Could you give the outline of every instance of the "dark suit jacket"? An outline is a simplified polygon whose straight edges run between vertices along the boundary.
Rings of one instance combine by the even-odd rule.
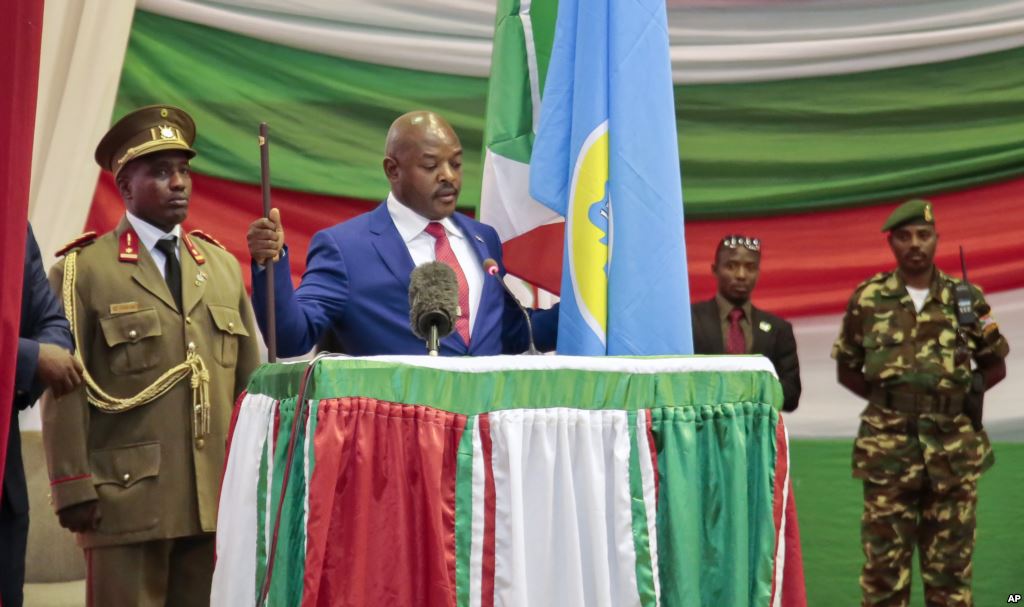
[[[293,290],[286,256],[275,265],[275,298],[278,354],[286,357],[306,354],[328,331],[347,354],[358,356],[381,354],[425,354],[424,344],[410,329],[408,289],[414,262],[388,211],[386,202],[373,210],[319,232],[311,240],[306,269],[299,287]],[[526,323],[520,310],[494,278],[485,275],[469,347],[455,331],[441,341],[440,355],[486,355],[523,353],[527,348]],[[472,244],[480,263],[488,257],[497,261],[500,273],[504,275],[501,244],[495,229],[455,212],[452,218]],[[557,331],[557,309],[531,312],[537,346],[541,351],[554,348]],[[261,330],[266,335],[266,283],[262,271],[253,267],[253,303]]]
[[[24,514],[29,508],[22,460],[18,412],[32,405],[39,397],[46,387],[35,378],[40,343],[55,344],[70,350],[72,342],[69,326],[62,312],[58,300],[51,290],[42,263],[39,249],[30,226],[26,239],[18,352],[16,366],[14,406],[11,413],[9,441],[3,483],[2,511],[5,516]]]
[[[753,339],[752,353],[764,355],[773,363],[783,389],[784,397],[783,411],[791,412],[797,408],[801,391],[798,360],[796,344],[791,324],[781,318],[752,306],[751,326]],[[719,310],[716,299],[692,304],[691,314],[693,329],[694,354],[725,354]],[[761,329],[761,323],[767,323],[769,329],[766,331]]]

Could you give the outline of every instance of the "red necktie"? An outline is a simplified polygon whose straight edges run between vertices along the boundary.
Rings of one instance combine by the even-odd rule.
[[[459,289],[458,302],[460,314],[455,323],[455,329],[462,337],[466,344],[470,344],[469,299],[469,293],[468,284],[462,269],[451,247],[445,230],[442,224],[438,222],[430,222],[424,231],[435,239],[435,260],[449,265],[454,271],[456,275]]]
[[[742,308],[736,307],[731,310],[728,315],[730,323],[728,337],[728,341],[726,349],[728,354],[746,354],[746,341],[739,321],[745,316],[744,312]]]

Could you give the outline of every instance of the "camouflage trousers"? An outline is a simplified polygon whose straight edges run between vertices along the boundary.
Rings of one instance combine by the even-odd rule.
[[[972,606],[971,584],[978,478],[993,462],[990,444],[984,431],[976,433],[965,415],[903,414],[870,403],[861,416],[862,421],[853,452],[854,476],[864,480],[864,508],[861,525],[862,545],[866,560],[860,579],[863,606],[907,606],[909,601],[913,551],[918,548],[926,602],[930,606]]]
[[[938,494],[926,487],[918,489],[880,485],[864,481],[864,509],[861,528],[862,543],[866,559],[860,578],[864,606],[906,607],[909,603],[913,551],[918,546],[921,575],[925,589],[925,598],[927,606],[972,606],[973,602],[971,586],[972,560],[975,538],[976,482],[966,483],[946,493]]]

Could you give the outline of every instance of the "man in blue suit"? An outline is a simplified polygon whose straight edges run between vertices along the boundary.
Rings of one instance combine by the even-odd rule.
[[[26,239],[18,351],[15,375],[14,406],[11,411],[10,430],[0,503],[0,603],[5,607],[20,607],[23,600],[24,565],[29,521],[27,489],[22,460],[18,412],[32,405],[48,387],[58,396],[71,391],[82,381],[81,366],[70,351],[73,347],[69,326],[51,289],[42,265],[40,252],[30,226]]]
[[[459,315],[454,332],[441,341],[441,355],[489,355],[524,352],[528,347],[526,322],[514,301],[495,280],[484,272],[482,264],[487,257],[496,260],[503,276],[501,243],[494,229],[455,212],[461,181],[462,148],[457,135],[443,118],[431,112],[417,111],[398,117],[388,131],[383,169],[392,187],[386,200],[369,212],[316,233],[312,240],[302,281],[297,290],[292,287],[279,210],[250,224],[247,239],[253,262],[253,297],[258,323],[266,336],[266,286],[262,265],[275,259],[275,298],[278,354],[286,357],[306,354],[327,333],[350,355],[425,354],[424,343],[410,331],[408,292],[410,274],[416,265],[437,260],[452,266],[459,282]],[[538,350],[553,350],[557,331],[557,309],[531,312]]]

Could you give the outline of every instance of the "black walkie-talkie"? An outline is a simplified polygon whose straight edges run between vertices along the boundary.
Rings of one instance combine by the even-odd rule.
[[[974,310],[973,299],[972,292],[968,280],[963,248],[959,248],[962,273],[962,281],[954,286],[954,295],[957,311],[957,320],[960,326],[968,326],[973,325],[979,321],[978,317]]]

